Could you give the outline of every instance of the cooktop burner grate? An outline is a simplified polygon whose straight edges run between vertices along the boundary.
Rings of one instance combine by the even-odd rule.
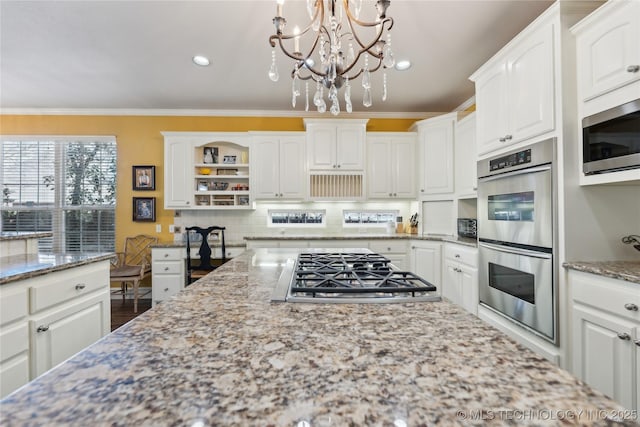
[[[394,270],[389,259],[381,255],[373,253],[304,253],[299,255],[295,269],[290,290],[291,294],[297,296],[325,297],[372,296],[380,296],[389,297],[397,294],[405,296],[416,296],[435,291],[435,287],[420,277],[410,272]]]

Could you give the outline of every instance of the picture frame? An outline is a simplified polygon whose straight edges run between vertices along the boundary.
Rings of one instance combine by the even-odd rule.
[[[216,175],[237,175],[238,169],[232,168],[227,168],[223,169],[217,169]]]
[[[206,164],[214,164],[218,163],[219,159],[219,152],[218,147],[204,147],[203,150],[203,163]]]
[[[207,181],[199,181],[197,187],[197,191],[207,191],[209,190],[209,186]]]
[[[226,155],[224,156],[223,157],[223,164],[236,164],[237,158],[237,156],[235,155]]]
[[[155,190],[155,166],[151,165],[137,165],[132,167],[132,187],[134,191],[150,191]]]
[[[155,222],[156,216],[156,197],[133,197],[133,221],[140,222]]]

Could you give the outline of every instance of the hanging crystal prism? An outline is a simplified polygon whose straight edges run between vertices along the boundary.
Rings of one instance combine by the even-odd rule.
[[[362,0],[352,0],[354,4],[354,10],[355,18],[358,19],[359,19],[361,10],[362,2]]]
[[[391,48],[391,36],[388,32],[387,37],[387,41],[382,51],[383,57],[383,65],[387,68],[392,68],[395,64],[395,60],[392,49]]]
[[[363,99],[363,105],[366,107],[371,107],[372,105],[372,97],[371,92],[369,88],[365,88],[364,90]]]
[[[382,100],[383,102],[387,100],[387,76],[386,71],[383,75],[383,81],[382,96]]]
[[[337,89],[335,85],[333,83],[329,91],[329,99],[333,101],[337,100]]]
[[[326,104],[323,97],[323,86],[319,85],[319,100],[317,106],[317,112],[322,113],[326,112]]]
[[[349,64],[353,63],[354,60],[355,62],[355,54],[353,46],[353,43],[349,43],[347,52],[346,61],[347,59],[347,64]]]
[[[365,54],[364,63],[364,70],[362,80],[362,87],[366,89],[370,89],[371,87],[370,75],[368,63],[368,56],[369,55]]]
[[[307,82],[305,82],[305,111],[309,111],[309,83]],[[386,75],[385,76],[386,78]]]
[[[270,69],[268,74],[271,81],[276,82],[279,80],[279,75],[276,63],[276,53],[274,49],[272,52],[272,61]]]
[[[316,107],[319,107],[321,103],[322,99],[322,91],[320,82],[318,80],[317,84],[316,91],[314,95],[313,102]]]
[[[292,85],[292,105],[295,109],[296,104],[296,100],[297,98],[300,94],[300,82],[297,69],[294,73],[294,75]]]
[[[351,91],[351,87],[349,83],[348,76],[345,80],[345,108],[348,113],[352,112]]]
[[[309,17],[309,19],[313,19],[315,7],[315,0],[307,0],[307,10]]]
[[[330,108],[330,111],[333,116],[338,115],[340,112],[339,101],[337,97],[336,97],[332,99],[332,104]]]

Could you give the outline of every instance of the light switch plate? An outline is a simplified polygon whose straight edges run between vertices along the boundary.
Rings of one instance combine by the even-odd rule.
[[[162,225],[160,224],[156,224],[156,231],[157,233],[161,233],[162,231]]]
[[[169,232],[171,233],[175,233],[175,225],[171,224],[170,226],[169,224]]]

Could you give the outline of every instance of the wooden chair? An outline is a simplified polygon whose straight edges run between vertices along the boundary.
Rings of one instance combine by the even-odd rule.
[[[116,253],[118,259],[114,259],[111,264],[110,277],[110,282],[120,282],[121,286],[121,290],[116,292],[122,292],[124,302],[127,289],[130,282],[133,286],[134,292],[134,313],[137,313],[137,309],[139,294],[139,283],[151,273],[151,245],[158,243],[158,238],[146,235],[138,235],[125,238],[124,252],[120,252]]]
[[[226,228],[218,226],[212,226],[204,228],[194,226],[184,228],[187,232],[187,284],[191,284],[194,281],[205,276],[227,261],[226,256],[226,250],[224,232]],[[221,246],[222,257],[214,260],[216,261],[213,265],[211,256],[212,252],[208,242],[208,237],[213,232],[217,232]],[[198,253],[198,257],[191,257],[191,239],[190,234],[191,230],[201,236],[200,247]]]

